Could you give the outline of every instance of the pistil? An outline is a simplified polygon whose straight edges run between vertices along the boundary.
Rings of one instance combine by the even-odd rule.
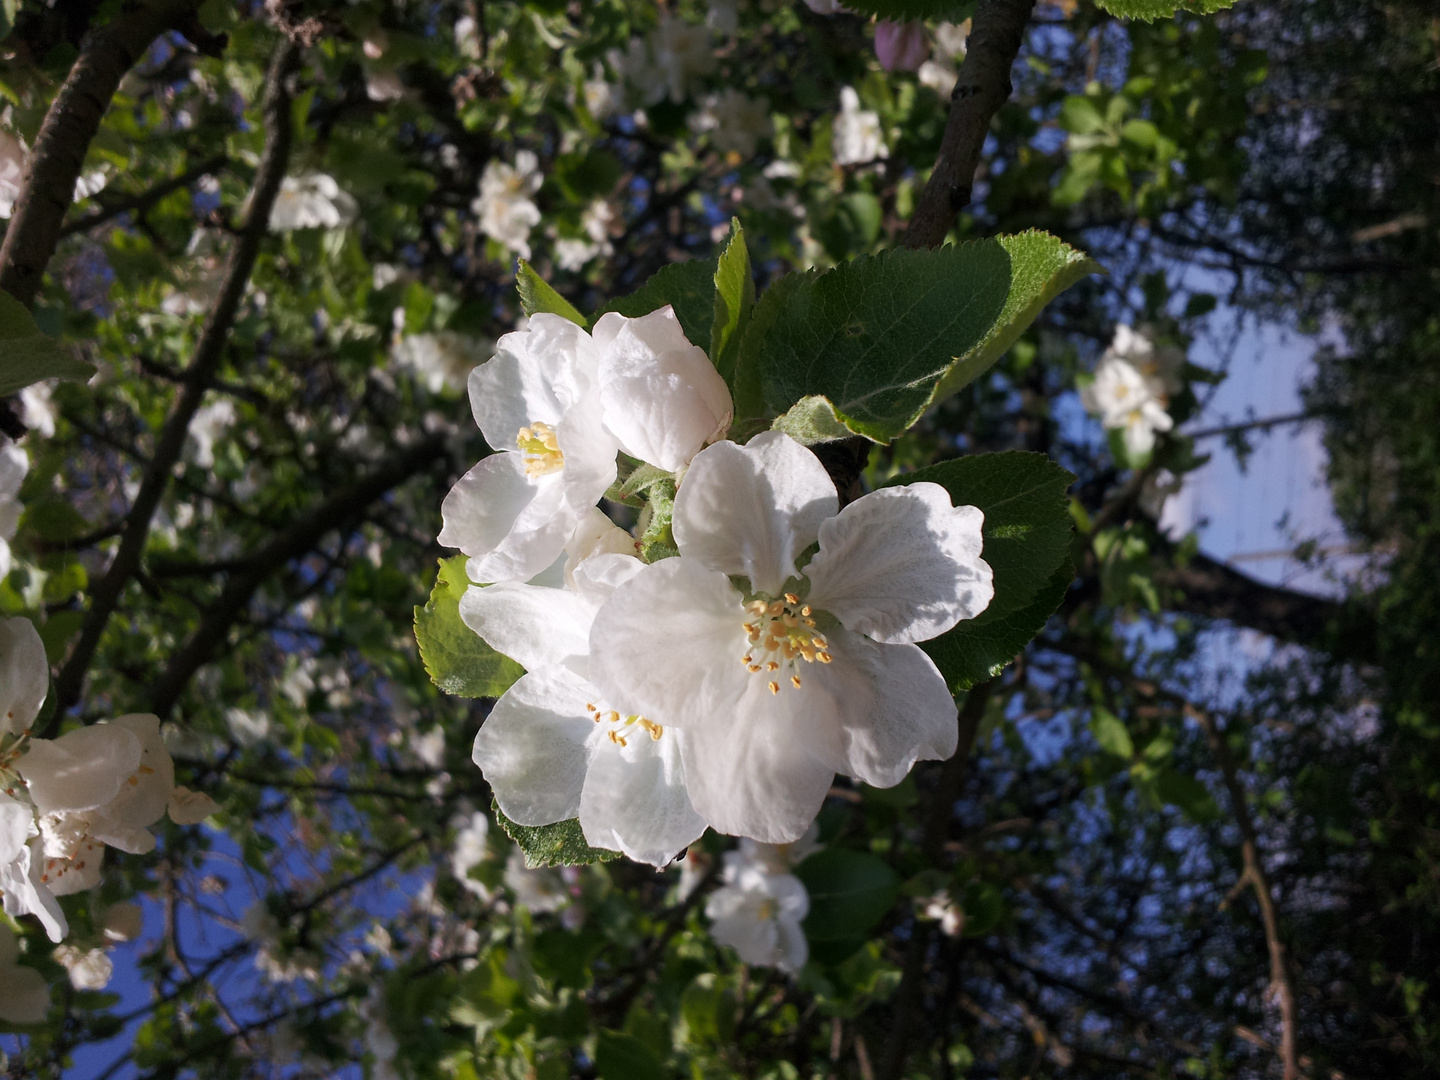
[[[526,476],[533,479],[562,470],[564,466],[564,456],[558,445],[558,437],[553,427],[537,420],[529,426],[521,428],[517,434],[517,445],[524,455]]]

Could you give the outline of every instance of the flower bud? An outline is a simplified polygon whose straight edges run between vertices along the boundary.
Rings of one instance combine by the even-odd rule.
[[[930,50],[924,26],[918,21],[903,23],[879,21],[875,29],[875,44],[877,57],[882,67],[888,71],[916,71],[927,58]]]

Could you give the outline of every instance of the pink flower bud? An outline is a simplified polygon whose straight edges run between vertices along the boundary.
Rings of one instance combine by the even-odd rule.
[[[917,21],[904,23],[880,20],[875,27],[875,45],[877,57],[882,67],[888,71],[916,71],[928,57],[930,48],[923,23]]]

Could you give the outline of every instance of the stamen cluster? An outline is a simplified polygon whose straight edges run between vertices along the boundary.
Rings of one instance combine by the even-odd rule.
[[[743,624],[747,637],[747,650],[741,661],[751,673],[779,673],[788,669],[790,683],[798,690],[803,685],[796,661],[830,663],[832,659],[825,636],[817,630],[811,607],[801,603],[798,594],[786,592],[782,599],[768,600],[760,597],[746,605],[753,617]],[[766,682],[772,694],[778,694],[781,684],[772,678]]]
[[[524,465],[526,476],[531,479],[561,471],[564,467],[564,456],[558,445],[558,439],[554,428],[544,422],[537,421],[518,430],[516,442],[524,457]]]

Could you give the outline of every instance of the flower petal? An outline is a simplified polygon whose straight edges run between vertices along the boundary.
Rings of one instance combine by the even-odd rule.
[[[504,335],[498,340],[496,356],[472,370],[467,383],[473,414],[488,444],[497,451],[515,449],[518,430],[537,421],[556,426],[570,409],[595,388],[596,349],[583,329],[563,317],[543,313],[532,316],[525,330]]]
[[[127,777],[116,796],[92,815],[91,834],[103,842],[133,853],[144,853],[154,849],[154,837],[144,830],[164,816],[174,785],[173,762],[159,732],[159,719],[152,714],[129,714],[115,719],[105,726],[126,729],[138,738],[142,747],[141,759],[135,770]]]
[[[8,796],[0,794],[0,864],[5,864],[14,860],[28,840],[34,824],[34,812],[30,806]]]
[[[980,614],[994,596],[992,569],[981,559],[983,514],[976,506],[953,507],[948,492],[939,485],[925,482],[879,490],[863,496],[820,525],[820,549],[804,570],[811,584],[808,603],[837,617],[847,628],[886,643],[911,643],[937,637],[960,621]]]
[[[545,825],[577,816],[587,767],[586,740],[594,726],[584,706],[595,691],[583,679],[561,668],[526,674],[499,699],[477,735],[472,756],[492,788],[501,811],[514,822],[529,826]]]
[[[107,724],[76,729],[54,740],[37,739],[30,742],[28,750],[15,766],[26,782],[32,802],[41,814],[90,810],[110,802],[120,791],[122,784],[141,765],[142,743],[136,735],[123,727]]]
[[[611,707],[629,714],[641,714],[665,727],[695,725],[730,716],[745,690],[749,676],[740,661],[746,641],[740,595],[723,573],[705,568],[695,560],[679,557],[646,566],[618,588],[600,608],[590,631],[591,678]]]
[[[593,333],[599,352],[599,384],[606,426],[627,454],[672,473],[683,466],[707,443],[724,435],[733,413],[729,389],[702,348],[688,341],[670,305],[638,318],[627,318],[611,311],[600,318]]]
[[[658,740],[638,731],[624,748],[603,741],[593,748],[580,805],[580,820],[586,840],[591,846],[620,851],[633,860],[663,868],[703,834],[707,823],[693,810],[687,790],[679,743],[684,734],[677,729],[664,731]]]
[[[21,850],[14,860],[0,867],[0,892],[3,896],[3,906],[6,913],[12,917],[32,913],[38,917],[52,942],[60,942],[68,933],[68,922],[55,896],[43,881],[41,869],[44,859],[38,843],[33,842]]]
[[[48,693],[49,667],[41,639],[34,625],[29,619],[17,617],[0,619],[0,734],[20,734],[32,725]]]
[[[708,717],[705,723],[686,728],[682,751],[690,797],[696,811],[718,831],[776,844],[791,843],[802,837],[820,810],[838,768],[844,765],[840,733],[831,702],[829,710],[803,707],[807,692],[770,694],[762,677],[751,678],[744,695],[728,715]]]
[[[494,649],[518,662],[528,671],[583,662],[588,652],[589,629],[598,605],[569,590],[528,585],[515,582],[503,582],[485,587],[471,586],[462,597],[458,606],[463,621]]]
[[[816,540],[822,522],[837,512],[838,500],[833,482],[816,456],[787,435],[774,431],[760,434],[743,447],[728,441],[714,444],[696,455],[680,486],[675,503],[673,531],[681,554],[728,575],[746,575],[756,590],[774,595],[795,572],[794,557]]]
[[[473,580],[488,581],[526,580],[540,573],[558,558],[581,516],[566,505],[564,489],[557,474],[533,480],[526,476],[523,456],[517,453],[501,453],[486,457],[462,477],[448,493],[441,507],[444,525],[438,539],[443,546],[458,548],[472,557],[468,570]]]
[[[946,759],[955,752],[958,734],[956,705],[943,678],[931,660],[917,645],[880,645],[861,635],[838,628],[828,636],[834,662],[817,673],[806,672],[805,690],[785,696],[803,700],[813,688],[831,699],[826,707],[838,716],[845,763],[836,769],[882,789],[900,783],[918,759]]]

